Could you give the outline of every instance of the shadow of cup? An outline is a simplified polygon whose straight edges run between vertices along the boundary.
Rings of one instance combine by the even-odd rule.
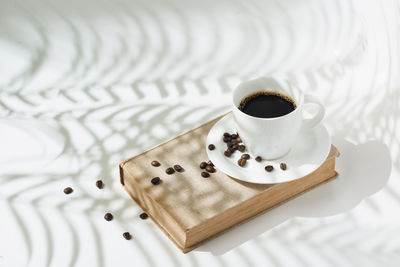
[[[278,207],[260,215],[253,219],[212,240],[196,249],[196,251],[206,251],[210,252],[214,255],[221,255],[235,248],[249,240],[256,237],[282,223],[294,217],[318,217],[329,216],[341,213],[350,210],[356,206],[364,199],[377,192],[385,186],[388,181],[391,171],[391,162],[389,150],[387,146],[381,142],[377,141],[371,141],[359,145],[355,145],[345,140],[341,137],[333,137],[333,143],[337,147],[341,154],[337,160],[336,169],[339,174],[338,178],[309,191]]]

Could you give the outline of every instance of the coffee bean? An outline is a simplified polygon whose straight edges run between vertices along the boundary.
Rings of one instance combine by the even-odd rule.
[[[242,154],[241,158],[243,159],[247,159],[245,160],[250,159],[250,155],[246,153],[247,154]]]
[[[231,157],[232,153],[231,151],[227,150],[224,152],[224,155],[227,157]]]
[[[151,179],[151,183],[154,185],[156,185],[160,184],[161,180],[159,177],[155,177]]]
[[[209,150],[214,150],[215,149],[215,145],[214,144],[210,144],[208,147]]]
[[[155,167],[159,167],[161,164],[157,161],[155,160],[151,162],[151,165]]]
[[[97,182],[96,180],[96,185],[99,189],[103,189],[104,185],[105,184],[101,181],[103,180],[98,180]]]
[[[230,142],[228,143],[227,144],[228,148],[232,148],[234,145],[234,144]]]
[[[107,221],[111,221],[113,219],[113,215],[111,213],[107,213],[104,215],[104,219]]]
[[[209,165],[214,166],[214,165],[210,159],[207,163]]]
[[[201,172],[201,176],[205,178],[207,178],[211,175],[207,172]]]
[[[230,148],[226,149],[232,153],[234,153],[236,149],[233,147],[228,147]]]
[[[231,137],[223,137],[223,141],[226,143],[230,142],[231,141]]]
[[[66,194],[71,194],[73,191],[74,190],[70,187],[67,187],[62,191]]]
[[[175,171],[172,167],[170,167],[166,169],[165,172],[169,175],[173,174]]]
[[[222,135],[225,137],[230,137],[232,136],[228,133],[226,132]]]
[[[206,171],[212,173],[216,172],[215,171],[215,168],[213,166],[209,165],[206,167]]]
[[[237,137],[236,140],[238,143],[242,143],[242,139],[239,137]]]
[[[231,138],[234,139],[238,138],[238,135],[237,134],[233,134],[232,133]]]
[[[207,167],[207,163],[205,162],[201,162],[200,164],[200,168],[203,169],[205,169]]]
[[[175,165],[174,166],[175,171],[179,172],[183,172],[184,170],[182,166],[181,168],[181,166],[177,164]]]
[[[239,146],[239,144],[234,144],[233,147],[236,151],[237,150]]]
[[[130,233],[129,232],[125,232],[124,231],[123,236],[126,240],[130,240],[132,237]]]
[[[244,152],[246,148],[245,145],[240,145],[239,144],[238,149],[240,152]]]
[[[286,163],[282,163],[281,162],[280,167],[282,170],[286,170],[287,168],[287,164]]]
[[[266,171],[269,172],[273,171],[273,169],[274,169],[272,165],[267,165],[265,168]]]
[[[232,139],[234,140],[231,140],[231,142],[233,145],[238,144],[237,140],[236,139]]]
[[[238,163],[239,166],[244,167],[246,164],[247,160],[243,158],[240,158],[237,163]]]
[[[144,212],[139,215],[142,220],[144,220],[148,218],[148,215]]]
[[[262,161],[262,157],[258,156],[254,159],[258,162],[261,162]]]

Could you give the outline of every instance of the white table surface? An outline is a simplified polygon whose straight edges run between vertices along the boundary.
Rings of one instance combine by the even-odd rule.
[[[0,267],[23,266],[100,266],[319,266],[400,266],[400,162],[399,3],[395,1],[351,0],[320,1],[316,0],[225,1],[154,1],[98,1],[92,0],[48,1],[26,1],[2,0],[0,7]],[[342,154],[337,165],[340,177],[230,231],[187,254],[182,254],[151,221],[139,219],[140,210],[123,190],[119,182],[118,163],[123,160],[204,122],[228,110],[231,91],[239,82],[260,75],[282,76],[321,98],[328,111],[325,122]],[[93,185],[99,177],[106,183],[105,190],[99,190]],[[76,191],[67,197],[61,190],[70,185]],[[108,223],[102,218],[108,210],[116,217]],[[129,242],[121,237],[126,230],[134,236]]]

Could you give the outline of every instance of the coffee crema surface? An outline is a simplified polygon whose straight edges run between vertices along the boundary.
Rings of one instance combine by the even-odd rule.
[[[259,91],[251,94],[243,98],[240,102],[238,108],[244,113],[254,117],[263,118],[273,118],[283,116],[295,110],[297,106],[295,102],[291,97],[279,92],[273,91]]]

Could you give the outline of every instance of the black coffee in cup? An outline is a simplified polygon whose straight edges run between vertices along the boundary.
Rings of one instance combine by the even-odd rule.
[[[291,112],[296,109],[296,104],[294,100],[289,96],[279,92],[271,91],[259,91],[247,96],[241,100],[238,108],[243,112],[249,115],[254,117],[265,118],[273,118],[283,116]]]

